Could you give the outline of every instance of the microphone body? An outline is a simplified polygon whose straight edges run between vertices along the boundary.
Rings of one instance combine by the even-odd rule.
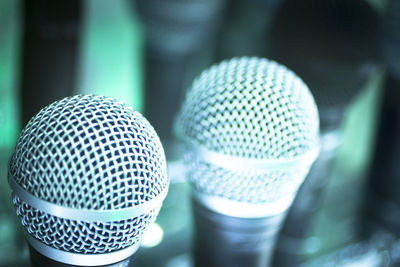
[[[168,190],[169,181],[166,172],[166,161],[161,143],[153,128],[143,116],[126,105],[111,98],[91,95],[79,95],[62,99],[44,108],[30,120],[22,131],[13,154],[10,159],[8,180],[12,193],[14,205],[32,252],[32,261],[37,265],[48,264],[56,266],[70,265],[89,266],[111,265],[129,258],[139,247],[144,233],[155,220]]]
[[[329,181],[328,177],[334,165],[334,161],[340,142],[340,131],[333,131],[335,132],[321,133],[320,137],[321,141],[321,145],[320,154],[311,168],[309,173],[304,182],[300,187],[291,207],[288,211],[281,230],[280,230],[276,246],[273,257],[273,266],[298,266],[307,259],[307,252],[304,247],[306,242],[306,239],[310,237],[310,228],[317,212],[321,206],[324,196],[325,189]]]
[[[44,256],[36,250],[30,245],[29,246],[29,251],[31,259],[31,263],[32,267],[44,267],[42,266],[51,267],[75,267],[78,265],[73,265],[60,262]],[[103,265],[100,267],[122,267],[135,266],[131,264],[133,264],[133,260],[134,256],[132,256],[122,261],[112,264]]]
[[[203,206],[195,200],[192,200],[194,231],[193,250],[195,267],[208,266],[213,267],[230,266],[234,267],[239,266],[267,266],[271,257],[279,229],[286,214],[285,212],[276,215],[263,218],[241,218],[224,215],[211,210]]]
[[[312,97],[304,83],[293,73],[278,63],[264,59],[243,57],[224,61],[206,70],[197,78],[188,92],[177,119],[176,132],[186,146],[184,159],[187,176],[192,186],[194,223],[194,266],[243,266],[256,267],[268,265],[276,237],[286,212],[316,157],[319,149],[318,133],[319,129],[317,108]]]
[[[230,0],[227,4],[224,20],[222,24],[221,29],[217,36],[217,45],[216,58],[219,60],[223,60],[229,58],[250,55],[260,57],[265,57],[267,54],[268,46],[266,40],[268,40],[269,33],[275,13],[282,1],[283,0],[252,0],[248,1],[234,0]]]

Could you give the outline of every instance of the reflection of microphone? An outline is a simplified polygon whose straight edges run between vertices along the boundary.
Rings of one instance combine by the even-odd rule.
[[[185,157],[188,177],[193,185],[193,200],[195,231],[194,258],[196,266],[266,266],[281,222],[297,191],[318,153],[318,112],[312,96],[307,87],[293,72],[275,62],[264,59],[243,57],[225,61],[203,72],[188,92],[177,119],[177,131],[188,147]]]
[[[43,109],[29,122],[20,135],[9,165],[9,181],[17,214],[20,219],[34,255],[41,254],[46,257],[31,257],[35,264],[41,265],[52,260],[66,264],[95,266],[115,263],[130,257],[139,247],[143,233],[155,219],[167,192],[169,181],[167,177],[165,157],[159,138],[153,128],[143,116],[125,105],[110,98],[90,95],[80,95],[58,101]]]

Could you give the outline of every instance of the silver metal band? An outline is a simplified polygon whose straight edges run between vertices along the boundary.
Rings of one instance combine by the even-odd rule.
[[[227,155],[220,153],[212,151],[199,145],[195,145],[190,143],[187,143],[189,149],[199,158],[204,161],[213,165],[232,170],[278,170],[287,169],[298,166],[311,165],[317,157],[319,153],[319,146],[318,146],[304,154],[293,158],[285,159],[256,159],[244,158]]]
[[[293,201],[295,194],[286,197],[278,201],[270,203],[247,203],[214,196],[207,195],[198,191],[194,189],[192,190],[192,194],[195,200],[202,204],[209,209],[221,214],[234,217],[243,218],[260,218],[272,216],[280,214],[284,212],[289,208]]]
[[[113,252],[101,254],[82,254],[69,252],[56,249],[52,247],[46,245],[33,237],[29,233],[24,233],[28,241],[33,248],[43,255],[54,260],[64,263],[73,265],[84,266],[98,266],[112,264],[123,260],[129,257],[137,251],[140,246],[140,242],[138,242],[129,247]]]
[[[19,197],[23,201],[34,208],[54,216],[66,219],[91,222],[107,222],[123,220],[134,218],[149,212],[151,210],[160,207],[168,192],[168,185],[159,195],[148,201],[133,207],[113,210],[95,210],[72,208],[59,205],[41,199],[28,192],[15,182],[13,177],[9,172],[9,181],[10,187],[15,195]]]

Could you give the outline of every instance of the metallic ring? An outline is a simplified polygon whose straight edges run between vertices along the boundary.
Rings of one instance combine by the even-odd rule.
[[[54,216],[66,219],[91,222],[108,222],[124,220],[137,217],[146,213],[153,209],[160,207],[168,192],[168,185],[159,195],[148,201],[132,207],[113,210],[94,210],[74,208],[67,207],[52,203],[48,201],[40,199],[32,194],[28,192],[15,182],[14,177],[9,173],[9,184],[14,194],[27,204],[38,210]]]
[[[40,253],[51,259],[68,264],[74,265],[85,266],[99,266],[111,264],[121,261],[129,257],[137,251],[140,246],[140,241],[124,249],[113,252],[101,254],[82,254],[69,252],[60,250],[46,245],[35,238],[31,236],[27,233],[25,233],[26,238],[32,247]]]

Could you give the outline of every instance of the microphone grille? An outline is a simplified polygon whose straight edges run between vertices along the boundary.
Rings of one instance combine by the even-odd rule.
[[[151,200],[167,190],[169,181],[167,176],[164,152],[160,141],[154,129],[142,115],[122,103],[110,98],[91,95],[79,95],[58,101],[46,107],[30,120],[21,133],[9,164],[9,177],[24,190],[39,199],[64,207],[80,210],[111,211],[134,207]],[[143,210],[143,214],[128,219],[109,221],[85,221],[58,217],[31,206],[14,193],[13,200],[17,213],[27,233],[46,245],[59,250],[82,254],[102,254],[119,250],[140,242],[143,232],[155,219],[161,206],[161,202],[152,208]]]
[[[59,250],[76,253],[85,254],[102,254],[120,250],[136,244],[141,241],[142,235],[149,225],[154,222],[159,211],[160,207],[149,211],[142,215],[130,219],[108,222],[90,222],[66,219],[51,215],[32,207],[14,195],[13,202],[16,208],[16,212],[19,217],[26,232],[48,246]]]
[[[272,203],[294,195],[310,168],[311,161],[301,162],[300,158],[319,149],[319,120],[317,108],[313,98],[306,85],[294,73],[278,63],[266,59],[243,57],[224,61],[206,70],[197,78],[188,92],[176,121],[177,132],[189,146],[185,158],[189,177],[196,190],[202,194],[253,204]],[[232,157],[247,162],[244,169],[234,165],[219,165],[227,162],[214,162],[197,151],[197,147],[222,155]],[[275,168],[252,168],[248,163],[260,161],[272,163],[278,161],[295,161],[293,166]]]
[[[83,96],[79,95],[58,101],[46,107],[30,120],[20,135],[13,155],[10,162],[10,173],[22,188],[39,198],[59,205],[81,209],[109,210],[131,207],[150,200],[161,193],[166,187],[168,182],[164,152],[160,141],[152,126],[142,115],[120,102],[101,96],[87,95]]]
[[[195,81],[192,87],[188,92],[177,121],[178,130],[191,141],[213,151],[232,156],[256,159],[285,159],[302,155],[316,147],[318,143],[319,122],[317,109],[313,98],[306,85],[294,73],[278,63],[264,59],[243,57],[224,61],[203,72]]]

